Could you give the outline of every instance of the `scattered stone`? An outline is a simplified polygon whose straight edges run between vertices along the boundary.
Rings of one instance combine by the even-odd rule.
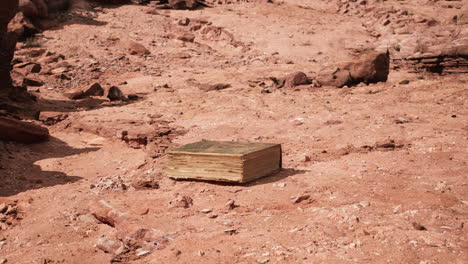
[[[399,84],[404,85],[408,84],[411,82],[408,80],[401,80],[403,81],[399,82]]]
[[[193,200],[191,197],[187,196],[176,195],[176,197],[172,200],[169,203],[169,208],[188,208],[192,206],[193,204]]]
[[[0,140],[13,141],[24,143],[36,143],[48,140],[49,136],[49,132],[47,128],[42,127],[33,123],[25,122],[10,118],[6,117],[0,116]]]
[[[214,214],[210,214],[209,213],[208,218],[213,219],[218,217],[218,215],[213,213]]]
[[[224,233],[231,235],[237,234],[239,232],[235,229],[227,229],[223,231],[225,232]]]
[[[234,200],[229,200],[225,205],[225,207],[229,210],[231,210],[237,207],[238,207],[240,206],[236,205]]]
[[[83,99],[87,97],[94,96],[103,96],[104,94],[104,90],[99,83],[95,83],[90,86],[89,86],[78,88],[69,92],[64,95],[68,97],[68,98],[74,100]]]
[[[108,98],[111,100],[109,101],[122,101],[126,100],[126,98],[124,94],[118,87],[114,86],[112,86],[111,88],[110,86],[107,97]]]
[[[19,215],[19,211],[17,207],[17,201],[7,201],[4,203],[0,204],[0,231],[9,229],[10,228],[16,223],[16,221],[20,219]],[[1,238],[0,240],[0,248],[4,243]]]
[[[22,87],[32,86],[37,87],[43,86],[44,84],[44,82],[38,78],[29,76],[25,77],[24,76],[22,83]]]
[[[131,41],[126,44],[126,49],[129,53],[131,55],[136,55],[141,56],[150,54],[150,51],[143,46],[142,44],[132,41]]]
[[[309,195],[305,194],[307,195],[303,195],[296,197],[295,197],[292,199],[293,203],[297,204],[310,199],[310,195]]]
[[[206,214],[213,212],[212,211],[212,209],[204,209],[199,212]]]
[[[54,55],[49,55],[45,57],[42,57],[36,61],[42,65],[49,65],[65,59],[65,56],[61,54],[52,54]]]
[[[395,120],[394,121],[395,124],[405,124],[410,122],[410,121],[404,118],[401,117]]]
[[[123,242],[117,239],[108,237],[107,236],[103,236],[97,240],[96,247],[101,250],[107,253],[113,254],[114,255],[118,255],[122,254],[125,250],[125,246]]]
[[[414,229],[422,231],[427,231],[427,228],[424,226],[418,223],[414,222],[413,221],[412,225]]]
[[[149,250],[144,250],[140,248],[136,250],[136,254],[134,255],[138,256],[142,256],[150,254],[152,252]]]
[[[22,63],[14,65],[14,67],[16,71],[20,71],[23,75],[26,75],[30,73],[37,73],[41,72],[42,68],[42,66],[41,65],[37,63],[28,62],[26,63]]]
[[[89,215],[81,215],[77,218],[81,221],[87,223],[98,223],[98,222],[96,218]]]
[[[68,114],[67,113],[57,112],[40,112],[38,120],[45,124],[46,125],[50,126],[60,122],[68,118]]]
[[[188,26],[190,23],[190,19],[186,17],[187,18],[182,19],[181,18],[178,22],[179,25],[184,26]]]
[[[296,86],[310,84],[310,82],[306,74],[302,72],[295,72],[290,74],[285,77],[284,87],[287,88],[291,88]]]
[[[94,189],[95,192],[99,193],[105,191],[123,191],[127,189],[127,187],[120,176],[115,176],[111,177],[104,177],[99,179],[98,183],[92,185],[90,189]]]
[[[393,214],[397,214],[401,208],[402,206],[403,205],[398,205],[394,207],[393,210]]]
[[[370,206],[370,202],[366,201],[362,201],[358,204],[363,207],[363,208],[368,207]]]
[[[287,184],[283,182],[281,183],[275,184],[279,187],[282,188],[286,187]]]
[[[210,91],[217,91],[229,88],[232,86],[230,84],[226,84],[220,83],[221,84],[208,85],[210,84],[203,85],[199,85],[200,90],[207,92]]]
[[[401,144],[397,144],[394,140],[389,139],[391,140],[386,140],[379,142],[375,143],[375,144],[373,147],[373,149],[380,149],[389,150],[393,150],[397,148],[401,148],[405,145]]]
[[[159,189],[159,181],[152,176],[146,175],[142,175],[144,176],[134,177],[136,178],[132,179],[131,186],[138,190],[145,189]]]
[[[149,251],[158,250],[164,248],[172,239],[165,233],[158,229],[141,227],[141,224],[131,224],[127,223],[120,226],[118,230],[117,237],[123,242],[126,247],[131,249],[140,248],[140,252],[145,251]]]
[[[186,42],[194,42],[195,38],[195,35],[192,33],[185,33],[176,37],[178,38],[176,39]]]
[[[0,259],[0,264],[7,264],[8,260],[7,262],[7,259]]]
[[[112,227],[115,227],[117,223],[121,223],[125,214],[125,213],[117,211],[114,207],[110,205],[107,201],[103,200],[100,200],[90,203],[89,208],[90,213],[100,222],[104,224],[106,224]]]

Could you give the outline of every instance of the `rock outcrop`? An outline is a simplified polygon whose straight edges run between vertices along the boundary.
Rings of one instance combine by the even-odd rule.
[[[11,79],[10,75],[11,65],[10,63],[13,57],[15,47],[16,43],[16,38],[14,34],[8,32],[8,24],[15,15],[18,9],[18,0],[2,0],[0,4],[0,92],[6,90],[11,87]]]
[[[423,54],[416,54],[413,56],[403,59],[399,59],[394,61],[399,67],[406,68],[411,72],[419,72],[443,74],[463,74],[468,73],[468,42],[467,44],[453,45],[446,47],[435,46],[427,48],[427,52]]]
[[[36,143],[44,141],[49,138],[49,133],[48,129],[40,126],[33,123],[24,122],[14,119],[0,116],[0,140],[20,142],[21,143]]]

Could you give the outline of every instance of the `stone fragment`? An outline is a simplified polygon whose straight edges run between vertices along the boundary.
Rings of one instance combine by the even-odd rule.
[[[74,100],[83,99],[87,97],[94,96],[103,96],[104,94],[104,90],[99,83],[98,83],[91,84],[93,85],[78,88],[71,91],[65,94],[68,98]]]
[[[111,86],[113,87],[110,87],[108,92],[107,97],[110,101],[123,101],[127,99],[122,91],[116,86]]]

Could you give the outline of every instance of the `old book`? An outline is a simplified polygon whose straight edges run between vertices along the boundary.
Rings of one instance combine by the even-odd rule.
[[[243,183],[272,174],[280,170],[282,166],[281,144],[261,143],[229,142],[224,142],[203,140],[198,142],[182,146],[168,151],[168,165],[166,171],[167,176],[176,179],[194,179],[235,182]]]

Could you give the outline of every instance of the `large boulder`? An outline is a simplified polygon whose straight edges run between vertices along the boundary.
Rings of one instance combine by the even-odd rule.
[[[353,84],[357,84],[362,82],[366,83],[387,82],[390,66],[390,58],[388,50],[387,52],[371,52],[364,55],[359,59],[355,61],[347,63],[342,68],[349,71],[352,79]]]
[[[316,80],[323,86],[329,86],[342,87],[346,85],[351,86],[358,84],[362,82],[366,84],[380,82],[386,82],[388,77],[390,66],[390,59],[389,52],[377,52],[373,51],[365,54],[360,58],[354,61],[341,63],[336,66],[329,66],[320,71],[316,77]]]
[[[49,138],[49,133],[48,129],[40,126],[33,123],[25,122],[14,119],[8,117],[0,116],[0,140],[20,142],[21,143],[35,143],[45,141]]]
[[[322,69],[316,77],[316,81],[322,86],[332,86],[341,88],[342,87],[349,84],[352,81],[351,76],[349,71],[341,68],[337,66],[330,66],[323,69]]]
[[[13,57],[14,51],[16,44],[16,38],[14,34],[8,32],[8,24],[15,15],[18,9],[18,0],[2,0],[0,3],[0,92],[11,86],[11,79],[10,75],[11,65],[10,63]]]

